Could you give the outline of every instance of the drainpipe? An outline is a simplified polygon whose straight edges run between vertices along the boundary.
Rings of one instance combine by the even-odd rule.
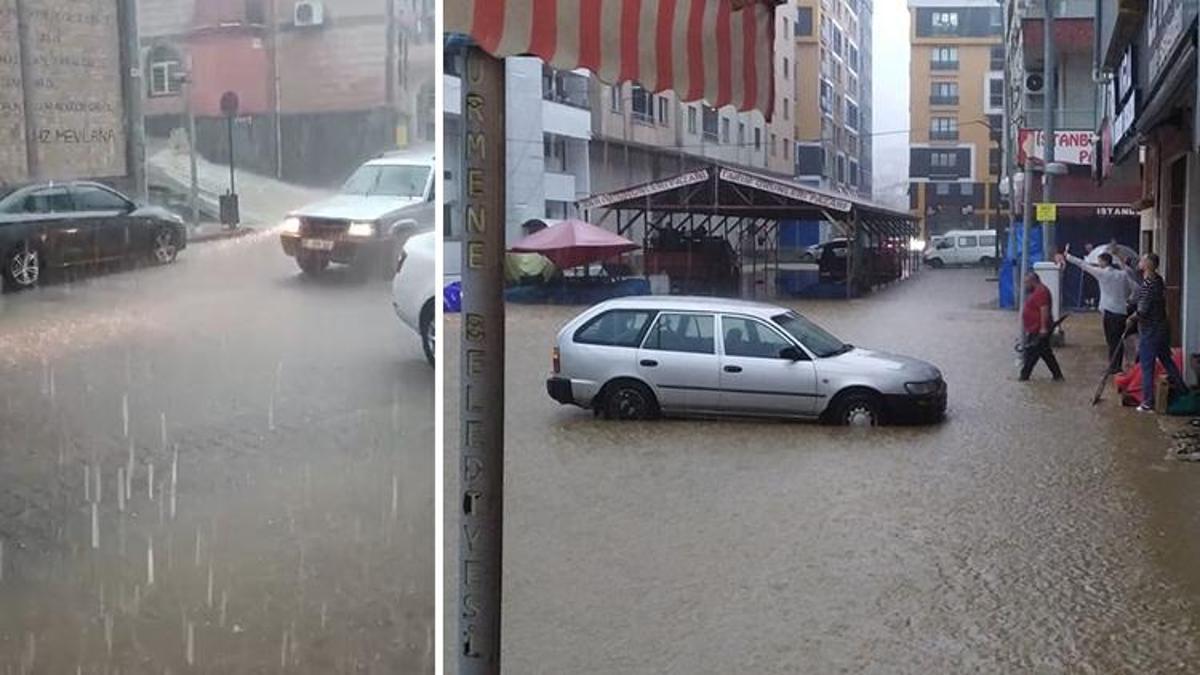
[[[1056,0],[1044,0],[1045,7],[1043,24],[1044,44],[1043,70],[1045,82],[1044,109],[1044,166],[1048,167],[1055,161],[1055,109],[1057,105],[1057,66],[1053,11]],[[1049,260],[1054,246],[1054,222],[1043,222],[1043,248],[1045,257]],[[1043,202],[1052,203],[1053,174],[1048,170],[1044,172]]]

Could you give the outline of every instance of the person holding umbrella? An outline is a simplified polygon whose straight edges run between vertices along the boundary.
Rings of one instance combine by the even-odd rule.
[[[1131,294],[1136,289],[1137,279],[1130,271],[1121,267],[1108,249],[1098,254],[1098,265],[1071,255],[1069,243],[1065,248],[1061,260],[1076,266],[1096,280],[1100,290],[1099,307],[1102,313],[1102,325],[1108,349],[1108,356],[1111,374],[1120,373],[1124,355],[1124,338],[1128,313],[1127,309]]]

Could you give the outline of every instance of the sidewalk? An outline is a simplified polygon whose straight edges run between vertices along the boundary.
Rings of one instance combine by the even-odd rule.
[[[267,228],[276,226],[289,211],[329,196],[331,191],[295,185],[238,169],[236,179],[243,224]],[[148,171],[152,183],[161,183],[182,194],[189,194],[191,184],[189,158],[186,150],[166,145],[150,151],[147,158]],[[215,213],[219,212],[218,197],[229,189],[229,166],[212,163],[200,157],[197,166],[201,212]],[[201,231],[207,230],[202,224]]]

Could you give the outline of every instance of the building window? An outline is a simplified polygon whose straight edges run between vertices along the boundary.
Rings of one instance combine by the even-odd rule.
[[[740,121],[739,121],[738,125],[737,136],[737,144],[739,148],[745,146],[746,139],[745,138],[745,123]]]
[[[727,118],[721,118],[721,142],[725,144],[730,143],[730,137],[731,121]]]
[[[940,196],[948,196],[950,193],[950,184],[948,183],[939,182],[935,184],[935,193]]]
[[[990,54],[990,61],[989,66],[991,70],[1001,71],[1004,70],[1005,60],[1005,49],[1003,45],[996,45],[991,47]]]
[[[632,90],[631,101],[632,119],[650,123],[654,121],[654,95],[638,85],[633,85]]]
[[[181,59],[175,51],[165,46],[158,46],[150,51],[148,58],[149,81],[148,79],[148,96],[152,97],[175,96],[180,94],[182,87],[179,77],[182,73]]]
[[[719,114],[717,110],[708,106],[704,106],[702,122],[703,124],[703,135],[706,140],[714,141],[718,141]]]
[[[934,70],[954,70],[958,68],[958,54],[957,47],[949,46],[943,46],[939,47],[934,47],[931,51],[931,68]]]
[[[610,104],[612,112],[619,114],[623,114],[623,109],[621,97],[621,87],[618,85],[610,87]]]
[[[813,28],[812,11],[812,7],[799,7],[797,11],[797,17],[793,34],[797,37],[804,37],[811,36]]]
[[[973,196],[974,192],[974,183],[965,182],[963,183],[959,183],[960,194],[963,196]]]
[[[989,148],[989,174],[997,176],[1002,174],[1002,154],[1000,148]]]
[[[931,26],[935,32],[946,33],[953,33],[957,32],[959,21],[958,11],[934,11],[931,16]]]
[[[931,84],[931,94],[930,103],[933,105],[957,105],[959,101],[958,83],[955,81],[933,81]]]
[[[832,113],[832,98],[833,86],[827,81],[822,79],[820,83],[820,95],[819,97],[821,110],[825,113]]]
[[[771,156],[777,156],[777,135],[774,133],[770,133],[770,152]]]
[[[859,165],[857,161],[851,159],[849,163],[849,173],[850,185],[857,187],[859,184]]]
[[[566,173],[566,159],[567,151],[565,138],[550,134],[544,134],[544,149],[545,165],[547,170],[560,173]]]
[[[857,97],[859,96],[859,79],[855,76],[852,75],[847,77],[846,91],[849,95]]]
[[[783,116],[784,120],[790,120],[790,100],[786,97],[784,97],[783,102]]]
[[[664,96],[660,96],[657,98],[658,104],[658,122],[662,125],[666,125],[669,123],[668,104],[668,99]]]
[[[957,166],[958,153],[950,152],[934,152],[930,154],[930,165],[934,168],[953,168]]]
[[[858,105],[846,98],[845,103],[845,125],[848,129],[857,130],[859,127],[859,110]]]
[[[1004,105],[1004,83],[1003,79],[997,78],[989,79],[989,107],[994,109],[998,108],[1002,109]]]
[[[840,154],[837,156],[836,169],[836,179],[839,184],[846,182],[846,159],[844,155]]]
[[[783,57],[783,75],[784,79],[790,79],[790,62],[788,57]]]
[[[756,151],[761,150],[762,146],[762,141],[761,134],[762,132],[761,127],[755,127],[754,132],[754,147]]]
[[[859,53],[858,48],[853,45],[848,45],[847,56],[847,62],[850,68],[856,72],[859,70]]]
[[[687,126],[688,133],[693,135],[697,134],[697,115],[696,108],[694,105],[688,107]]]
[[[930,123],[930,132],[932,140],[957,140],[958,136],[957,117],[932,117]]]

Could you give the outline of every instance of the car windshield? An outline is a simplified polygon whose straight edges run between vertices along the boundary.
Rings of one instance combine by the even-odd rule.
[[[430,172],[430,167],[418,165],[364,165],[354,172],[343,186],[342,193],[368,196],[377,195],[418,198],[423,197]]]
[[[782,328],[816,356],[822,358],[833,356],[846,352],[853,348],[807,319],[794,312],[790,312],[772,317],[773,322]]]

